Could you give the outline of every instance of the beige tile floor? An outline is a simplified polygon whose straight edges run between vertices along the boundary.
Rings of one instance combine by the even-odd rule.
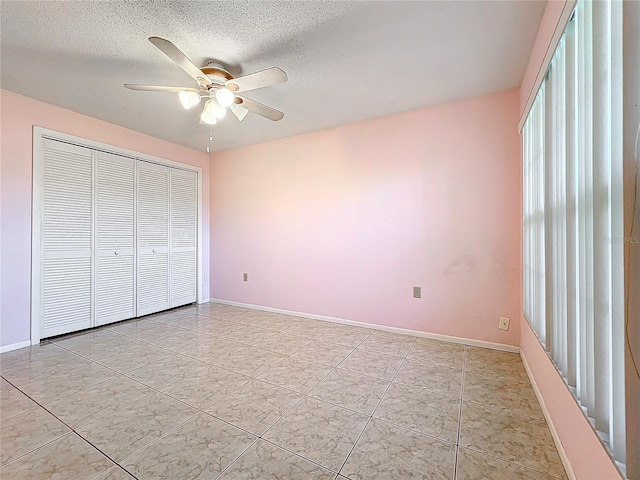
[[[0,475],[2,479],[238,479],[458,479],[566,479],[559,456],[518,354],[509,353],[216,304],[207,303],[44,342],[39,346],[0,355]]]

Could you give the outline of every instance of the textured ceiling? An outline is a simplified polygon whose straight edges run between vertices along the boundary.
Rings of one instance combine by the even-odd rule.
[[[252,73],[275,65],[287,72],[290,82],[250,92],[246,96],[285,112],[284,120],[275,123],[250,113],[241,124],[230,114],[214,128],[214,151],[222,150],[517,87],[521,80],[545,5],[542,1],[349,2],[175,1],[114,0],[108,1],[1,1],[1,84],[2,88],[180,144],[203,150],[207,139],[206,127],[199,125],[199,111],[183,111],[175,94],[128,91],[122,83],[192,86],[196,83],[146,39],[154,35],[171,40],[198,66],[213,58],[228,64],[233,75]]]

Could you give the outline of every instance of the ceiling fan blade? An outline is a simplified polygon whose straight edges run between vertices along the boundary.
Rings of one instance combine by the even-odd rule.
[[[287,76],[285,72],[279,68],[273,67],[268,69],[244,76],[232,79],[226,82],[225,86],[235,92],[243,92],[257,89],[280,83],[284,83],[287,82]]]
[[[243,97],[238,96],[236,97],[242,100],[240,105],[250,111],[273,121],[279,121],[284,117],[284,113],[260,103]]]
[[[148,40],[179,66],[188,74],[197,81],[200,86],[205,87],[211,84],[211,82],[202,71],[191,62],[173,43],[163,38],[152,36]]]
[[[129,84],[124,84],[124,87],[132,90],[143,91],[152,91],[171,92],[176,93],[182,91],[199,93],[198,89],[186,87],[162,86],[151,85]]]
[[[241,105],[237,104],[234,104],[230,106],[230,110],[236,117],[240,122],[245,118],[248,113],[249,110]]]

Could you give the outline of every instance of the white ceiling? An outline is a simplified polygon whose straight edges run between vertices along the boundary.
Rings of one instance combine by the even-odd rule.
[[[175,94],[125,90],[123,83],[195,86],[195,82],[146,39],[155,35],[171,40],[199,67],[209,58],[224,61],[235,76],[278,65],[289,75],[288,83],[246,93],[248,97],[286,112],[283,120],[275,123],[250,113],[241,124],[230,114],[214,128],[214,152],[512,88],[519,86],[545,5],[544,1],[374,1],[355,2],[300,1],[295,2],[118,0],[114,1],[1,1],[1,87],[15,92],[170,141],[203,150],[206,144],[206,127],[199,125],[199,111],[183,111]]]

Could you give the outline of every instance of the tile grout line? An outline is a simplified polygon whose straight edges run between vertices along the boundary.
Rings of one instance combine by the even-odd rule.
[[[326,378],[330,373],[334,371],[336,367],[332,367],[313,387],[311,387],[306,393],[294,392],[301,395],[300,399],[299,399],[288,409],[280,417],[277,421],[276,421],[263,432],[259,437],[268,441],[264,436],[275,426],[292,410],[301,402],[306,398],[312,398],[315,400],[317,400],[312,397],[308,397],[308,393]],[[293,390],[287,388],[282,386],[273,384],[269,382],[264,382],[271,385],[293,391]],[[265,381],[260,379],[256,379],[260,381]]]
[[[11,460],[5,463],[0,465],[0,468],[4,468],[9,465],[34,452],[55,442],[74,433],[76,433],[70,430],[53,439],[46,442],[30,450],[23,453]],[[69,427],[65,423],[65,426]]]
[[[546,472],[529,467],[513,461],[507,460],[503,458],[496,456],[495,454],[487,453],[477,449],[477,447],[462,447],[479,454],[499,461],[507,464],[519,467],[523,469],[528,472],[533,472],[544,475],[554,480],[566,480],[566,478],[556,476],[548,471]]]
[[[130,473],[110,456],[104,452],[69,425],[41,404],[7,380],[5,380],[15,388],[26,396],[44,410],[69,429],[69,431],[62,435],[31,450],[17,457],[13,460],[2,465],[4,467],[23,457],[67,436],[74,434],[84,442],[88,444],[113,463],[127,472]],[[112,466],[104,472],[100,472],[95,478],[97,478],[104,474],[114,466]],[[137,480],[135,475],[131,474],[131,476]],[[104,419],[107,415],[104,417],[99,417]]]
[[[175,352],[170,353],[176,355],[181,355],[206,363],[200,370],[204,370],[205,368],[216,367],[239,376],[248,377],[249,381],[253,380],[257,380],[279,388],[282,388],[290,391],[294,393],[302,395],[303,397],[307,395],[289,388],[281,386],[266,380],[257,377],[253,377],[231,369],[227,367],[214,363],[210,363],[200,360],[197,358]],[[95,360],[87,359],[91,362],[96,363],[104,367],[113,371],[122,376],[126,377],[126,378],[153,390],[159,393],[167,396],[175,400],[185,404],[192,408],[194,408],[210,415],[205,409],[201,409],[193,406],[167,393],[160,390],[156,387],[149,385],[129,375],[129,374],[138,369],[135,369],[129,372],[124,373],[116,371],[112,368],[102,364]],[[320,364],[317,362],[313,362],[308,360],[302,359],[303,360],[312,363],[322,365],[331,369],[325,376],[323,376],[319,383],[336,368],[332,366],[324,364]],[[273,367],[279,364],[288,358],[292,357],[291,353],[290,355],[282,354],[284,357],[269,368]],[[104,418],[110,414],[106,414],[102,416],[87,423],[91,423],[99,419]],[[153,362],[143,365],[137,368],[142,368],[153,364],[158,362]],[[181,380],[178,379],[174,382],[170,382],[165,386],[169,386]],[[242,385],[229,392],[230,394],[239,389],[242,388]],[[164,350],[168,350],[166,348],[160,347],[151,344],[147,344]],[[209,405],[209,407],[220,401],[224,399],[224,397]],[[75,354],[84,358],[86,358],[79,354]],[[170,354],[166,357],[162,357],[165,358],[171,356]],[[232,426],[234,424],[228,423]],[[275,333],[281,333],[280,331]],[[213,416],[217,419],[218,417]],[[250,434],[251,432],[246,431]],[[63,346],[59,348],[64,348]],[[277,351],[273,353],[278,353]],[[311,389],[315,388],[315,384],[313,388]],[[103,381],[110,380],[108,379]],[[221,419],[219,420],[225,421]]]
[[[239,429],[255,438],[252,441],[230,464],[234,463],[250,448],[258,441],[260,437],[253,433],[239,427],[215,416],[203,410],[195,409],[195,407],[190,407],[197,410],[194,414],[168,431],[163,435],[140,448],[121,460],[123,462],[129,458],[130,458],[162,439],[167,437],[173,432],[193,419],[200,414],[204,414],[214,419],[222,422],[232,427]],[[117,463],[121,468],[133,476],[134,475],[122,465]],[[214,477],[214,479],[221,475],[226,468]]]
[[[454,441],[429,434],[385,419],[377,418],[376,416],[376,420],[419,434],[457,447],[456,441]],[[319,384],[317,384],[305,395],[317,401],[329,404],[342,409],[349,410],[350,412],[364,416],[370,416],[373,414],[368,414],[340,404],[313,396],[311,393]],[[341,370],[353,374],[357,374],[369,378],[382,381],[389,382],[382,396],[391,385],[391,381],[363,374],[342,368],[334,367],[332,371]],[[456,398],[449,395],[445,395],[437,392],[433,392],[437,395],[450,398],[451,399]],[[280,388],[287,388],[265,381],[267,380],[257,379],[265,382]],[[413,387],[417,389],[432,392],[432,390],[420,387]],[[404,384],[396,384],[398,385],[405,386]],[[375,408],[377,410],[377,404]]]
[[[316,461],[306,457],[284,446],[278,444],[271,440],[261,437],[255,440],[257,444],[260,440],[266,442],[275,447],[283,450],[297,457],[313,464],[338,476],[338,472],[326,466],[321,464]],[[226,472],[231,466],[230,464],[225,470]],[[232,462],[235,463],[240,457]],[[225,472],[221,472],[221,474]]]
[[[462,376],[460,398],[459,414],[457,435],[455,452],[454,469],[454,480],[457,480],[458,470],[458,458],[460,446],[460,439],[462,423],[462,416],[463,404],[464,392],[465,380],[466,364],[468,349],[465,344],[464,350],[462,370]]]
[[[260,437],[256,437],[241,453],[217,474],[211,480],[215,480],[221,477],[225,472],[233,467],[233,465],[237,463],[241,457],[258,442],[260,441]],[[216,418],[218,417],[213,417]]]
[[[355,449],[367,428],[372,421],[374,415],[377,410],[384,399],[398,373],[404,364],[409,353],[413,348],[415,344],[415,337],[411,346],[403,358],[390,381],[389,382],[385,390],[378,401],[376,406],[368,417],[368,418],[365,424],[346,457],[342,464],[338,470],[338,475],[340,475],[342,471]]]
[[[60,346],[56,344],[56,346],[62,350],[62,352],[51,355],[54,357],[60,355],[63,353],[67,353],[84,360],[86,360],[92,363],[96,363],[79,354],[64,347]],[[58,372],[53,372],[34,379],[24,383],[26,385],[65,372],[67,368]],[[6,376],[6,373],[13,369],[23,367],[28,364],[35,363],[33,362],[27,362],[22,364],[11,367],[3,370],[2,377],[5,381],[9,382],[9,380]],[[50,356],[45,358],[34,361],[39,362],[44,361],[51,360]],[[76,365],[69,368],[71,370],[81,367],[83,365]]]
[[[183,401],[172,396],[153,387],[151,387],[137,380],[127,376],[125,373],[121,375],[126,376],[132,380],[154,390],[159,393],[188,406],[196,411],[195,413],[184,421],[165,433],[165,434],[140,448],[121,460],[123,461],[138,453],[151,445],[161,439],[166,437],[172,432],[192,419],[199,414],[204,414],[234,428],[236,428],[256,438],[251,442],[251,444],[247,446],[237,458],[235,459],[220,472],[213,479],[217,478],[242,456],[250,448],[257,442],[261,439],[268,441],[268,440],[262,438],[262,435],[258,435],[252,432],[221,418],[214,415],[208,412],[203,408],[194,407]],[[237,372],[215,365],[209,365],[210,366],[214,366],[231,372],[235,374],[242,375]],[[124,466],[117,462],[113,462],[121,468],[133,476]],[[246,383],[232,390],[229,394],[230,394],[243,387]],[[253,380],[263,381],[257,378],[246,376],[250,379],[247,383]],[[224,397],[209,405],[207,408],[224,399]],[[294,404],[285,414],[297,404],[304,396],[299,400]],[[287,389],[292,392],[300,394],[298,392],[294,392],[293,390]],[[280,388],[284,388],[277,385],[273,385]],[[105,418],[108,414],[106,415],[99,419]],[[281,448],[283,447],[277,446]]]
[[[193,406],[160,390],[156,387],[148,385],[126,374],[132,372],[122,373],[118,372],[110,367],[103,365],[96,361],[87,358],[64,347],[60,346],[59,347],[77,356],[115,372],[118,375],[126,378],[132,381],[152,390],[153,391],[139,398],[121,405],[121,407],[125,407],[134,403],[155,393],[160,393],[197,411],[185,420],[168,431],[160,437],[143,446],[126,457],[121,460],[123,461],[148,447],[152,444],[163,438],[193,418],[200,413],[204,413],[233,427],[238,428],[253,436],[260,438],[253,433],[243,429],[236,425],[232,424],[209,413],[202,409]],[[138,479],[122,465],[116,461],[87,439],[74,428],[66,423],[56,415],[23,391],[18,387],[9,381],[4,379],[11,385],[40,407],[66,426],[72,431],[67,433],[22,455],[7,463],[12,463],[13,461],[37,450],[69,434],[74,433],[85,442],[93,447],[119,467],[135,478]],[[77,428],[81,428],[92,423],[103,419],[116,412],[116,410],[97,417]],[[84,388],[88,388],[113,379],[117,377],[114,376]],[[240,375],[239,373],[216,365],[213,365],[236,374]],[[55,400],[56,401],[79,392],[83,389]],[[139,367],[140,368],[152,364],[147,364]],[[200,369],[208,368],[206,365]],[[107,472],[101,472],[102,475]],[[172,384],[171,381],[167,386]],[[161,347],[156,347],[165,349]]]
[[[149,389],[153,392],[157,392],[168,397],[193,409],[195,413],[160,437],[154,440],[127,456],[123,461],[148,447],[162,438],[164,438],[199,414],[203,413],[224,423],[232,426],[246,432],[255,437],[252,443],[247,446],[236,458],[217,474],[215,478],[217,478],[232,467],[247,451],[261,439],[298,457],[302,458],[327,470],[334,473],[334,470],[319,464],[301,455],[291,451],[264,438],[268,431],[281,421],[286,415],[306,398],[313,398],[318,401],[341,408],[362,416],[367,416],[367,415],[352,409],[320,399],[316,399],[310,395],[313,389],[325,380],[329,375],[337,370],[341,362],[337,365],[328,365],[319,363],[329,368],[326,374],[316,383],[304,393],[293,391],[297,394],[302,395],[292,406],[283,413],[277,421],[276,421],[260,435],[254,434],[220,418],[214,416],[206,411],[202,408],[192,406],[188,403],[176,398],[171,395],[164,392],[157,387],[149,386],[143,382],[102,364],[98,361],[94,360],[67,348],[54,343],[59,348],[72,354],[113,371],[118,375],[128,379]],[[337,476],[344,466],[352,454],[363,435],[366,429],[371,423],[375,414],[394,383],[393,383],[401,368],[406,364],[408,355],[414,348],[416,344],[416,338],[414,337],[409,348],[405,354],[401,357],[402,359],[379,399],[375,407],[367,419],[362,430],[354,443],[336,475]],[[184,356],[206,364],[202,366],[202,369],[209,368],[213,366],[235,374],[250,378],[250,380],[258,380],[282,389],[290,390],[289,388],[278,385],[265,380],[243,374],[219,365],[210,363],[180,352],[169,350],[161,346],[123,334],[115,332],[108,332],[117,335],[125,336],[143,343],[142,348],[149,346],[162,349],[168,352],[167,356],[176,355]],[[460,397],[459,419],[456,446],[456,459],[454,463],[454,476],[457,476],[457,458],[460,438],[462,415],[462,410],[467,350],[465,345],[462,373],[462,381]],[[9,381],[7,382],[57,419],[72,431],[62,436],[65,437],[73,432],[81,438],[85,442],[92,446],[97,450],[104,455],[105,454],[94,445],[79,434],[47,409],[27,395]],[[374,334],[370,333],[355,346],[348,345],[352,350],[351,354],[357,349],[368,352],[379,354],[385,356],[398,358],[398,356],[384,352],[378,351],[374,349],[359,348]],[[217,336],[188,328],[179,327],[171,323],[164,323],[159,321],[155,318],[150,318],[149,321],[161,325],[166,325],[173,328],[180,328],[184,331],[190,331],[199,335],[208,336],[214,338]],[[335,345],[347,346],[347,345],[323,340],[314,335],[308,337],[306,336],[293,333],[294,336],[312,341],[329,343]],[[276,331],[268,329],[274,333],[264,338],[269,338],[279,334],[288,334],[286,329]],[[277,362],[269,368],[279,364],[287,358],[296,358],[293,353],[287,354],[282,354],[286,357]],[[95,384],[84,387],[78,391],[97,385],[117,377],[111,377]],[[110,460],[116,465],[128,472],[120,463],[113,461],[108,455],[105,455]],[[243,326],[252,326],[256,328],[262,328],[253,324],[237,322]],[[144,365],[142,365],[131,371],[135,371],[138,368],[143,368],[148,365],[152,365],[158,362],[152,362]],[[231,342],[237,342],[237,340],[229,339],[222,337],[216,337]],[[167,386],[178,382],[182,379],[178,379],[167,383]],[[243,387],[239,386],[224,396],[226,396]],[[106,414],[88,423],[104,418],[110,414]],[[414,431],[422,435],[431,436],[409,428],[408,430]],[[364,376],[368,376],[357,372],[355,372],[347,369],[349,372]],[[197,315],[201,316],[197,312],[193,313],[184,311],[190,315]],[[301,360],[313,363],[318,363],[307,359],[302,358]],[[249,344],[250,347],[261,348],[254,343],[253,345]],[[444,440],[435,437],[431,437],[442,441]],[[126,403],[128,405],[138,400]],[[107,472],[102,472],[99,477]],[[143,395],[143,398],[151,394]],[[385,422],[394,425],[392,422]],[[224,320],[233,320],[222,318]],[[272,351],[267,349],[262,350]],[[403,428],[408,428],[397,425]],[[65,395],[61,398],[67,397]],[[262,338],[258,343],[263,340]],[[78,392],[74,392],[71,395]]]
[[[315,464],[334,473],[338,474],[325,466],[321,465],[316,462],[271,441],[264,436],[275,426],[291,411],[306,398],[308,397],[308,393],[326,378],[330,373],[334,371],[336,367],[331,367],[329,371],[312,387],[307,392],[303,394],[282,386],[274,384],[265,380],[253,377],[249,377],[253,380],[256,380],[264,382],[275,387],[282,388],[301,395],[301,397],[295,402],[272,424],[263,432],[257,436],[256,440],[246,449],[232,462],[215,477],[214,480],[220,477],[223,473],[231,468],[250,447],[254,445],[260,440],[265,441],[273,445],[299,457],[305,460]],[[248,432],[254,435],[253,433],[213,415],[205,412],[213,417],[222,421],[230,425]],[[291,358],[292,355],[285,355],[285,357],[274,365],[272,367],[286,360],[286,358]],[[287,332],[280,331],[276,333],[285,333]]]
[[[132,474],[125,469],[120,464],[116,462],[108,455],[99,448],[78,433],[66,424],[64,425],[71,430],[62,435],[35,448],[18,456],[14,459],[2,465],[2,469],[17,461],[24,458],[24,457],[52,444],[53,443],[61,440],[64,438],[75,434],[81,441],[88,444],[106,458],[113,463],[108,469],[98,474],[94,479],[97,479],[103,476],[109,471],[114,468],[121,468],[135,479],[138,480],[136,476]],[[58,420],[63,423],[59,418],[55,417]],[[47,409],[41,406],[43,410]],[[47,410],[48,413],[53,414]]]
[[[118,462],[113,461],[123,469],[129,473],[130,473],[120,462],[124,462],[124,461],[138,453],[147,448],[158,441],[166,437],[174,431],[194,418],[199,414],[204,412],[196,411],[195,413],[184,420],[166,432],[166,433],[144,445],[123,458]],[[89,440],[84,439],[89,443]],[[105,416],[101,418],[106,418]]]
[[[527,471],[543,474],[551,478],[561,479],[560,477],[556,477],[549,472],[546,472],[532,468],[521,463],[515,462],[478,449],[473,447],[462,447],[488,457],[493,458],[502,462],[520,467]],[[501,414],[505,413],[531,421],[547,424],[545,420],[535,417],[518,413],[504,408],[497,408],[478,402],[471,400],[466,401],[494,411]],[[467,348],[465,348],[465,356],[463,372],[463,388],[461,393],[460,420],[459,435],[460,435],[462,419],[462,413],[464,390],[464,381],[466,373]],[[482,377],[487,377],[488,375],[481,371],[472,370],[471,372]],[[460,447],[458,438],[458,443],[456,451],[456,476],[457,474],[457,458]]]
[[[339,408],[343,408],[349,411],[358,415],[367,416],[360,412],[351,409],[346,407],[322,400],[321,400],[309,395],[312,390],[321,383],[327,377],[333,372],[338,369],[338,365],[330,367],[332,368],[321,378],[319,382],[312,387],[296,402],[276,421],[266,430],[259,437],[259,438],[302,458],[315,464],[336,474],[336,479],[344,464],[355,447],[359,439],[369,423],[370,419],[372,418],[372,414],[368,416],[368,419],[350,451],[342,465],[337,471],[331,469],[303,456],[269,440],[264,436],[274,427],[292,410],[302,401],[306,398],[310,398],[316,401],[320,401]],[[405,358],[409,351],[407,351],[394,376],[387,386],[384,393],[381,396],[378,405],[382,400],[386,392],[390,386],[393,379],[399,370],[403,363]],[[279,385],[273,384],[265,380],[257,379],[257,380],[265,382],[280,388],[286,388]],[[354,352],[367,338],[371,335],[369,335],[359,343],[357,347],[354,347]],[[359,373],[357,372],[353,372],[346,370],[352,373]],[[290,358],[294,355],[289,355]],[[287,333],[285,332],[278,332],[281,333]],[[316,362],[310,362],[313,363],[318,363]]]
[[[28,364],[45,360],[49,360],[51,358],[66,352],[66,350],[56,344],[47,340],[45,340],[40,343],[40,346],[50,345],[51,346],[61,350],[60,352],[52,353],[41,358],[37,358],[36,360],[30,360],[18,363],[13,365],[9,367],[3,367],[2,362],[2,355],[6,355],[16,351],[16,350],[2,354],[0,354],[0,375],[7,371],[11,370],[18,367],[22,367]],[[34,348],[32,347],[26,347],[24,348]]]

